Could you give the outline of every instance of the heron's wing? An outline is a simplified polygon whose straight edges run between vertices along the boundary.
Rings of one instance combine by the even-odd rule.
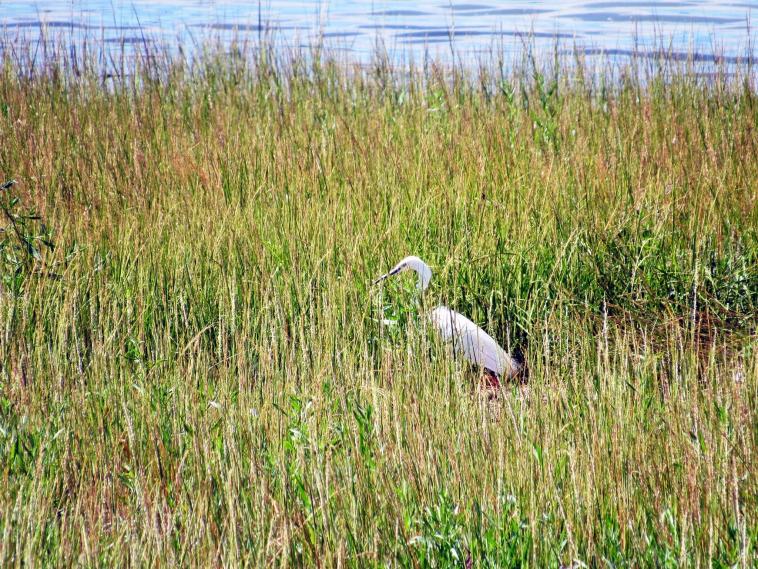
[[[492,337],[466,317],[444,306],[439,306],[430,312],[429,318],[438,330],[444,341],[452,344],[455,352],[462,355],[472,363],[488,369],[500,376],[512,376],[518,371],[518,366],[507,353],[497,343]]]

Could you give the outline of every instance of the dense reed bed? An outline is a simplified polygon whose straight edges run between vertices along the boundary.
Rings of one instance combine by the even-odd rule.
[[[395,70],[380,56],[372,67],[354,67],[318,54],[285,57],[252,48],[185,61],[180,56],[129,60],[105,75],[96,62],[6,57],[0,69],[0,180],[18,181],[0,192],[0,547],[1,565],[100,565],[515,566],[751,566],[757,559],[758,356],[755,345],[758,304],[758,103],[752,67],[702,75],[685,63],[631,61],[622,68],[574,59],[457,71],[434,66]],[[405,314],[409,279],[372,290],[370,281],[407,253],[422,256],[436,273],[424,303],[443,302],[478,321],[504,345],[523,354],[529,370],[527,385],[507,385],[494,397],[477,387],[477,374],[449,355],[413,317],[395,332],[377,325],[384,312]]]

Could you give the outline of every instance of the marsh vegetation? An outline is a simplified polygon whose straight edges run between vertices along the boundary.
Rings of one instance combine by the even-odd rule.
[[[180,56],[137,58],[106,78],[86,56],[37,58],[6,57],[0,68],[0,179],[19,182],[4,189],[0,241],[0,564],[133,565],[484,566],[554,566],[580,561],[592,566],[749,566],[757,558],[758,315],[758,101],[752,67],[702,75],[686,62],[627,62],[623,67],[529,59],[505,71],[495,63],[467,71],[438,67],[394,69],[379,55],[371,66],[352,67],[316,53],[290,58],[259,49],[183,60]],[[399,334],[389,334],[377,323],[385,312],[402,313],[403,280],[392,295],[371,290],[370,281],[406,253],[422,256],[436,271],[430,293],[483,326],[505,347],[525,354],[529,385],[505,385],[496,398],[483,397],[473,375],[408,318]]]

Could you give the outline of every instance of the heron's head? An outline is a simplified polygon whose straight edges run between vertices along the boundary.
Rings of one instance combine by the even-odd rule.
[[[422,260],[418,257],[414,256],[409,256],[404,258],[387,273],[376,279],[372,284],[376,284],[391,276],[393,276],[405,271],[411,270],[416,272],[418,276],[417,288],[422,291],[428,287],[432,276],[431,268]]]

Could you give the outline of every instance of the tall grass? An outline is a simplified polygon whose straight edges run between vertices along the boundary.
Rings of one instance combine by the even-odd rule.
[[[750,566],[758,554],[756,451],[758,443],[758,359],[755,340],[758,309],[758,110],[752,68],[702,77],[685,64],[663,64],[644,78],[633,60],[624,72],[595,71],[580,58],[569,65],[524,64],[505,72],[492,66],[468,73],[436,67],[394,69],[383,59],[360,69],[318,57],[289,58],[263,50],[197,59],[128,60],[116,76],[54,56],[43,67],[7,57],[0,70],[0,180],[18,179],[3,198],[11,215],[23,214],[32,244],[38,232],[54,240],[55,249],[21,247],[4,220],[0,310],[0,563],[11,565],[216,565],[415,566]],[[396,338],[378,325],[381,307],[403,296],[396,284],[376,291],[368,283],[401,257],[413,252],[431,264],[436,274],[425,302],[442,301],[480,323],[511,350],[522,351],[530,371],[527,386],[506,385],[495,399],[480,392],[476,377],[420,326],[411,324]]]

